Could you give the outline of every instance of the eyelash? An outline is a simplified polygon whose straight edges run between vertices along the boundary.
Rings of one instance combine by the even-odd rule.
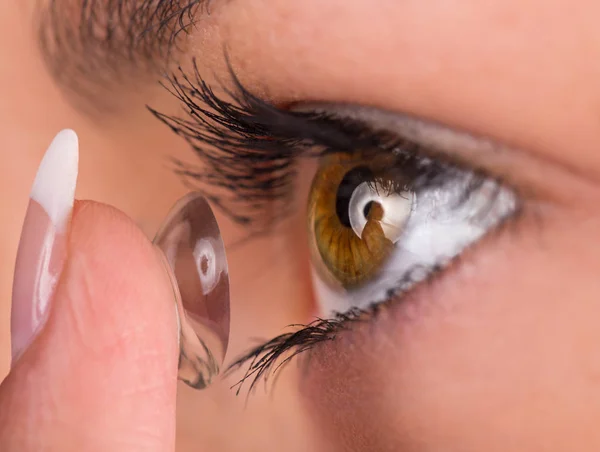
[[[426,150],[416,144],[382,131],[376,131],[361,122],[320,112],[297,112],[278,108],[253,95],[244,87],[230,68],[234,90],[223,88],[224,93],[233,100],[229,101],[219,96],[203,79],[194,60],[192,78],[179,67],[178,74],[171,74],[164,87],[183,103],[188,117],[169,116],[149,107],[150,112],[188,142],[203,164],[200,168],[172,157],[173,168],[194,190],[198,190],[234,221],[245,226],[267,228],[281,220],[295,208],[293,204],[294,182],[297,174],[295,164],[301,157],[320,157],[329,153],[352,152],[358,149],[367,149],[388,155],[393,151],[396,156],[396,168],[410,183],[410,189],[416,191],[426,188],[435,188],[466,174],[471,178],[465,197],[477,189],[489,176],[475,170],[466,171],[450,163],[426,157]],[[277,218],[266,218],[267,206],[277,212]],[[222,190],[228,192],[228,197],[223,197]],[[397,191],[408,187],[392,187]],[[271,208],[277,202],[277,209]]]
[[[291,325],[287,327],[300,327],[295,331],[279,335],[267,342],[255,347],[236,359],[226,370],[226,376],[249,363],[243,377],[231,387],[236,389],[236,395],[239,395],[245,383],[250,381],[248,394],[252,393],[258,383],[262,380],[266,385],[272,376],[281,370],[297,356],[312,349],[322,343],[335,340],[338,334],[349,329],[352,324],[360,321],[373,320],[386,305],[402,295],[402,289],[397,289],[389,293],[386,302],[373,303],[367,308],[353,308],[344,313],[336,312],[334,317],[330,319],[319,318],[307,325]],[[441,266],[427,268],[429,282],[442,270]],[[399,287],[414,281],[409,271],[399,283]],[[416,266],[413,271],[421,271]]]
[[[201,192],[217,207],[235,221],[260,233],[270,229],[294,210],[293,199],[296,172],[295,163],[302,157],[319,157],[329,153],[351,153],[358,149],[395,155],[396,161],[388,180],[394,180],[393,170],[410,182],[390,189],[398,192],[408,189],[416,193],[422,190],[442,187],[447,183],[468,178],[465,190],[456,207],[489,180],[495,181],[499,190],[504,184],[479,170],[463,168],[439,157],[431,158],[431,151],[388,132],[375,130],[362,122],[321,112],[297,112],[276,107],[250,93],[242,84],[230,67],[233,90],[222,87],[224,94],[232,100],[221,98],[203,79],[194,60],[192,77],[179,68],[177,74],[171,74],[164,86],[184,104],[187,117],[165,115],[149,107],[151,113],[189,143],[203,164],[202,169],[172,158],[175,169],[193,189]],[[383,304],[378,302],[365,309],[355,308],[345,313],[337,313],[333,319],[319,319],[307,325],[291,325],[301,329],[284,334],[254,348],[231,364],[228,373],[250,363],[242,379],[235,385],[238,395],[245,381],[250,381],[250,393],[262,378],[265,382],[298,355],[325,341],[336,339],[336,335],[357,320],[373,317]],[[441,266],[416,268],[403,275],[396,289],[388,291],[389,299],[400,296],[406,287],[420,281],[425,269],[429,280],[441,270]],[[275,218],[266,217],[267,207],[279,215]],[[490,207],[495,202],[491,196]]]

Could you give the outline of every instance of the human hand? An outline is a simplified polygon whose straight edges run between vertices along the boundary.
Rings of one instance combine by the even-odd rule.
[[[151,243],[130,219],[115,209],[105,205],[86,201],[75,203],[70,226],[61,246],[60,239],[41,242],[39,232],[45,228],[30,204],[19,253],[13,302],[12,338],[13,342],[13,363],[10,373],[0,386],[0,448],[3,452],[54,451],[174,451],[175,433],[175,403],[177,372],[177,323],[171,288],[161,263]],[[49,176],[40,169],[36,182],[47,193],[53,189],[48,183]],[[47,315],[34,315],[41,307],[31,300],[42,298],[49,293]],[[53,285],[43,279],[49,275],[43,266],[49,262],[51,272],[59,267],[57,284]],[[44,264],[39,244],[50,244],[54,254]],[[56,266],[56,253],[63,252],[63,265]],[[18,287],[35,280],[35,289]],[[69,164],[61,159],[61,172]],[[63,174],[54,175],[64,181]]]

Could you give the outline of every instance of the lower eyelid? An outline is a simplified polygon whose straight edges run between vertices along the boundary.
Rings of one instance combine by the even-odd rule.
[[[506,218],[496,227],[484,235],[481,239],[469,246],[459,255],[449,261],[446,265],[435,270],[420,282],[410,288],[408,292],[396,294],[377,306],[372,307],[376,317],[382,312],[387,312],[400,322],[394,324],[394,328],[405,328],[414,322],[420,324],[432,316],[438,319],[449,318],[463,304],[463,298],[459,296],[450,296],[450,294],[460,294],[464,288],[471,285],[473,278],[481,279],[483,275],[490,275],[483,279],[493,279],[493,274],[489,274],[492,267],[488,270],[487,264],[494,264],[481,253],[489,253],[491,247],[497,250],[503,248],[512,241],[515,234],[526,233],[522,230],[526,217],[528,224],[532,219],[531,213],[519,208],[513,215]]]

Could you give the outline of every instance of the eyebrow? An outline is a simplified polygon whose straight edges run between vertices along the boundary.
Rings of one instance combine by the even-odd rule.
[[[91,100],[95,111],[109,109],[115,106],[115,96],[105,96],[118,88],[135,89],[145,81],[155,81],[165,70],[173,59],[185,49],[185,38],[193,27],[199,13],[209,13],[210,0],[50,0],[37,15],[37,36],[43,58],[50,73],[59,86],[70,94],[75,95],[80,106],[82,101],[88,108]]]

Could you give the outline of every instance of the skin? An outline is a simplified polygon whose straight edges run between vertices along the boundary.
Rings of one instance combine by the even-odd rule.
[[[168,281],[153,249],[136,225],[122,213],[109,206],[87,201],[78,203],[74,210],[68,247],[69,255],[65,270],[56,291],[48,321],[35,341],[15,363],[0,387],[0,447],[6,451],[67,450],[121,450],[171,451],[174,442],[177,347],[175,322],[165,322],[165,318],[174,318],[173,305],[164,302],[171,294]],[[139,277],[156,282],[152,285],[136,284],[128,275],[127,268],[135,267]]]
[[[598,112],[600,107],[600,52],[599,5],[590,1],[579,2],[576,8],[564,1],[447,2],[379,1],[375,9],[370,1],[269,0],[216,2],[212,15],[199,21],[187,58],[197,55],[202,66],[223,70],[222,45],[226,42],[236,74],[250,87],[276,101],[354,102],[420,117],[477,135],[484,135],[513,148],[494,153],[455,151],[457,157],[507,181],[523,196],[523,214],[479,242],[434,281],[416,288],[405,300],[388,303],[380,315],[314,351],[307,367],[290,366],[266,396],[260,387],[247,406],[228,389],[236,377],[200,394],[180,387],[178,410],[178,450],[273,450],[284,443],[286,450],[469,451],[595,451],[600,449],[600,361],[598,323],[600,316],[600,165]],[[83,158],[77,197],[99,199],[124,211],[150,236],[168,208],[186,189],[163,166],[164,148],[185,157],[187,146],[143,111],[147,101],[177,111],[172,99],[150,84],[125,109],[94,120],[73,108],[45,72],[31,36],[31,13],[13,1],[0,4],[3,107],[0,111],[0,147],[6,155],[0,181],[3,196],[0,281],[4,367],[8,371],[8,315],[13,262],[30,183],[43,150],[60,127],[73,127],[81,136]],[[252,336],[271,337],[289,323],[308,321],[314,309],[309,277],[307,251],[298,238],[305,213],[300,211],[288,231],[232,251],[229,256],[233,287],[231,357],[249,347]],[[225,218],[219,218],[227,242],[243,233]],[[158,177],[165,182],[159,189],[152,183]]]

